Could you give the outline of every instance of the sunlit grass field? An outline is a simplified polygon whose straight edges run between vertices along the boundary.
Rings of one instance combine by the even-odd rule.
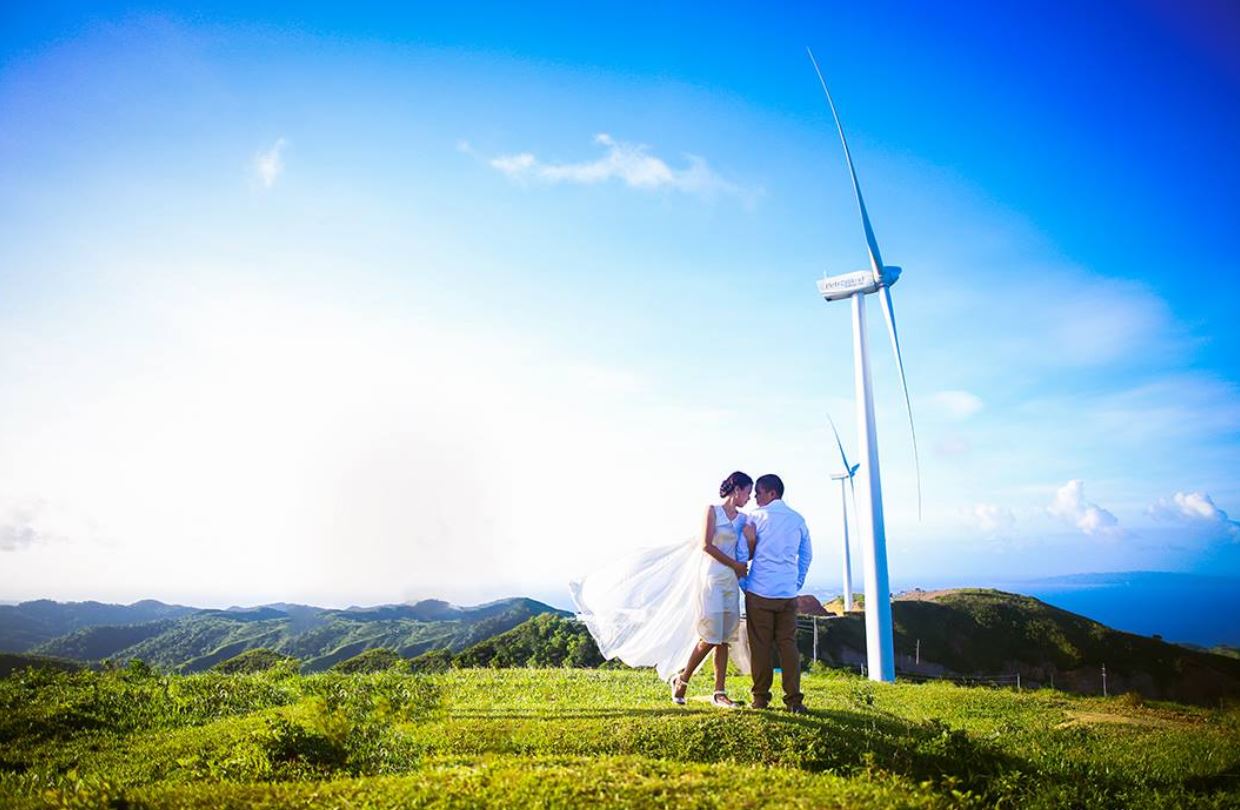
[[[802,678],[811,715],[715,709],[707,701],[709,680],[695,678],[688,707],[671,705],[665,686],[650,672],[625,670],[456,670],[442,674],[298,675],[287,669],[255,675],[162,676],[137,667],[105,673],[28,672],[0,680],[0,800],[9,807],[560,807],[602,802],[615,806],[742,807],[1240,807],[1240,711],[1144,703],[1136,698],[1081,698],[1048,691],[1022,693],[938,684],[881,685],[826,671]],[[734,678],[732,695],[746,700],[747,679]]]

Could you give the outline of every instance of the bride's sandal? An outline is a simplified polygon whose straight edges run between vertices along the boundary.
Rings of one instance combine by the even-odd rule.
[[[672,681],[672,702],[678,705],[686,705],[686,700],[685,696],[688,688],[688,682],[681,677],[684,670],[676,673]]]
[[[726,692],[720,691],[716,691],[712,698],[712,704],[717,707],[731,709],[739,708],[740,705],[728,698]]]

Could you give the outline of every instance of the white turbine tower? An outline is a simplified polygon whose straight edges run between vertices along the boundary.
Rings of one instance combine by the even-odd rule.
[[[864,550],[865,615],[869,679],[888,682],[895,680],[893,633],[879,462],[869,361],[866,340],[865,295],[881,291],[880,298],[898,368],[912,435],[917,482],[918,515],[921,511],[920,477],[915,435],[890,290],[901,274],[901,268],[883,264],[876,239],[868,216],[840,119],[812,52],[806,48],[826,96],[841,140],[865,234],[870,262],[870,269],[825,278],[818,282],[819,293],[828,301],[852,299],[855,380],[859,437],[859,446],[863,454],[861,483],[863,508],[858,511],[858,527]]]
[[[833,432],[845,472],[831,475],[830,479],[840,481],[842,520],[842,563],[843,611],[848,612],[853,609],[853,603],[847,498],[845,483],[847,480],[847,488],[852,490],[854,516],[857,511],[855,489],[853,479],[860,465],[856,464],[850,466],[833,419],[827,414]]]

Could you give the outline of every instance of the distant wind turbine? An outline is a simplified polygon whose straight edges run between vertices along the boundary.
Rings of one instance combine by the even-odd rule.
[[[853,609],[853,600],[849,538],[849,524],[845,481],[847,481],[847,489],[852,490],[854,516],[857,512],[855,488],[853,479],[860,465],[856,464],[850,466],[839,435],[833,420],[828,413],[828,418],[832,429],[844,468],[844,473],[830,475],[832,480],[838,480],[840,484],[843,530],[842,535],[842,557],[843,609],[846,613]]]
[[[889,682],[895,680],[893,636],[885,532],[874,409],[866,340],[865,295],[881,291],[880,299],[898,369],[912,436],[917,485],[918,516],[921,512],[920,475],[915,433],[890,290],[901,274],[901,268],[883,264],[876,239],[869,219],[840,119],[824,79],[812,52],[806,48],[829,105],[841,140],[865,234],[870,260],[870,269],[825,278],[818,282],[819,293],[828,301],[852,299],[855,381],[858,417],[859,445],[863,450],[865,474],[861,476],[863,509],[858,510],[860,538],[868,553],[864,554],[866,640],[869,679]]]

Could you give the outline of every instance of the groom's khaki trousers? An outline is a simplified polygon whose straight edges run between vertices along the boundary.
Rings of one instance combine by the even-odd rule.
[[[747,617],[746,622],[753,680],[752,695],[754,707],[762,707],[769,704],[773,679],[772,646],[778,646],[785,703],[788,707],[802,705],[803,696],[800,690],[800,656],[796,644],[797,603],[795,598],[771,599],[746,592],[745,597]]]

